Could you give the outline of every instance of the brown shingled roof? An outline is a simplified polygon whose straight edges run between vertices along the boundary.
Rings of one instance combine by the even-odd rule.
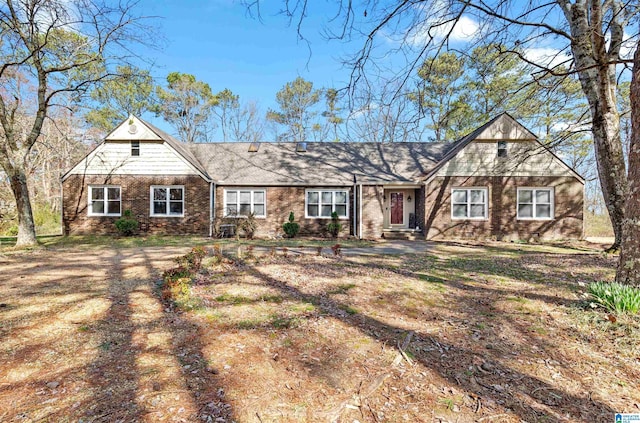
[[[198,159],[215,182],[226,185],[295,185],[342,186],[354,184],[354,176],[358,183],[417,183],[434,168],[455,143],[368,143],[362,142],[340,143],[306,143],[306,152],[296,152],[296,143],[261,143],[257,152],[249,152],[250,142],[192,144],[187,146]]]

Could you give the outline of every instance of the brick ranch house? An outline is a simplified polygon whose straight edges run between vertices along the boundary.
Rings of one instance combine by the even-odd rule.
[[[342,220],[342,234],[368,239],[393,236],[398,233],[414,234],[427,239],[488,238],[503,240],[561,239],[582,238],[584,179],[537,140],[534,135],[505,112],[458,141],[449,143],[212,143],[187,145],[137,117],[131,116],[108,135],[103,142],[63,176],[63,222],[65,234],[115,233],[114,222],[128,209],[140,220],[144,231],[154,234],[214,234],[224,216],[254,214],[258,223],[257,236],[278,236],[291,210],[301,227],[301,234],[322,235],[334,211]]]

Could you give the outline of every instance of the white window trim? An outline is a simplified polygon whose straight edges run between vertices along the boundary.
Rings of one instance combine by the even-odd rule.
[[[489,191],[487,187],[453,187],[450,194],[451,196],[451,202],[450,200],[451,207],[450,214],[452,220],[464,220],[485,221],[489,219],[488,205],[489,201]],[[460,217],[454,216],[454,191],[458,190],[463,190],[468,191],[467,196],[467,215],[469,211],[470,197],[470,190],[480,190],[484,191],[484,217]]]
[[[517,220],[525,220],[549,221],[555,219],[555,191],[554,187],[518,187],[517,190],[516,202],[516,206]],[[550,191],[550,217],[536,217],[536,191]],[[533,191],[532,195],[533,217],[521,217],[519,211],[519,195],[521,190],[529,190]]]
[[[184,217],[185,213],[185,199],[186,191],[184,185],[151,185],[150,188],[150,217],[168,217],[172,218],[175,217],[177,218]],[[172,214],[168,213],[164,214],[154,214],[154,205],[153,190],[158,188],[169,189],[182,189],[182,214]],[[169,194],[167,191],[167,211],[169,211]]]
[[[122,212],[122,189],[120,185],[89,185],[88,194],[88,216],[107,217],[117,217],[121,216]],[[109,209],[108,208],[108,193],[106,192],[107,188],[118,188],[120,192],[119,198],[120,208],[120,213],[94,213],[92,205],[92,193],[93,189],[101,189],[105,191],[104,194],[105,210]]]
[[[251,202],[250,204],[252,213],[254,210],[254,192],[259,191],[263,193],[264,197],[264,215],[253,215],[257,219],[267,219],[267,188],[243,188],[245,187],[236,189],[226,188],[223,191],[223,213],[224,217],[235,217],[242,218],[247,216],[238,214],[238,215],[227,215],[228,208],[227,197],[227,192],[237,192],[237,200],[236,204],[238,212],[239,211],[240,205],[239,200],[240,202],[239,193],[242,191],[247,191],[251,192]]]
[[[508,142],[504,140],[499,140],[501,141],[497,141],[497,150],[496,154],[498,158],[503,159],[507,157],[508,157]],[[500,151],[504,151],[504,155],[500,156]],[[500,148],[502,143],[504,146],[504,148]]]
[[[141,144],[139,140],[132,140],[130,143],[130,156],[132,157],[136,157],[136,158],[141,156]],[[134,149],[137,150],[138,154],[136,155],[133,154]],[[137,143],[137,147],[134,147],[134,143]]]
[[[305,219],[323,219],[330,220],[332,216],[308,216],[308,192],[318,192],[319,196],[318,211],[320,215],[321,206],[324,204],[321,201],[321,192],[332,192],[332,212],[335,211],[335,192],[344,192],[346,197],[346,215],[344,216],[339,216],[339,220],[349,220],[349,210],[350,206],[349,201],[349,190],[345,189],[335,188],[320,188],[316,189],[306,189],[305,192],[304,204],[305,210]]]

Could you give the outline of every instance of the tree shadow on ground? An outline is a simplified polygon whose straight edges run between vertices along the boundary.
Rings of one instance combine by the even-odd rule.
[[[166,252],[153,251],[150,257],[145,249],[114,249],[99,253],[99,259],[94,261],[84,253],[70,252],[61,254],[38,268],[40,280],[24,284],[28,295],[20,303],[28,304],[34,294],[52,297],[45,310],[27,315],[1,332],[10,337],[24,326],[26,331],[19,342],[20,354],[48,362],[47,353],[68,354],[72,363],[59,369],[49,368],[10,384],[2,384],[0,394],[4,403],[21,391],[25,394],[12,409],[0,411],[0,420],[35,417],[39,420],[60,421],[71,419],[99,422],[156,420],[176,417],[192,421],[230,421],[234,420],[231,407],[224,402],[224,388],[216,377],[217,371],[208,367],[203,352],[203,344],[198,327],[167,308],[152,291],[162,267],[168,262]],[[61,320],[72,332],[49,336],[41,343],[34,336],[34,326]],[[70,322],[64,317],[85,309],[90,312],[89,317]],[[11,355],[11,365],[29,369],[20,356]],[[102,298],[102,311],[90,309],[97,298]],[[157,362],[169,363],[173,373],[166,372]],[[19,280],[21,272],[5,280],[7,284]],[[145,315],[142,303],[154,311],[153,315]],[[8,285],[4,286],[20,299],[20,293]],[[80,336],[87,344],[69,341]],[[69,296],[69,301],[55,302],[61,296]],[[16,263],[31,259],[26,256],[16,259]],[[156,375],[171,376],[157,381]],[[150,358],[145,368],[145,357]],[[86,260],[77,260],[81,254]],[[162,337],[163,343],[155,342]],[[162,401],[154,403],[156,397]]]
[[[479,353],[447,342],[443,337],[435,336],[422,332],[415,332],[412,344],[415,360],[438,375],[479,398],[489,399],[526,421],[565,421],[567,415],[587,421],[599,421],[615,413],[610,407],[587,396],[581,397],[562,391],[540,379],[521,372],[497,362],[491,363],[490,369],[468,376],[469,369],[476,369],[478,365]],[[337,301],[324,295],[314,295],[308,294],[282,280],[273,277],[260,271],[255,267],[248,267],[247,271],[255,277],[260,279],[268,286],[276,288],[286,295],[315,305],[325,314],[330,316],[358,329],[365,335],[391,346],[401,345],[406,336],[406,330],[361,313],[353,315],[343,311],[349,307],[348,303]]]

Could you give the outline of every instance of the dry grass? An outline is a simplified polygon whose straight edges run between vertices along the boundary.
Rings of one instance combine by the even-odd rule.
[[[639,322],[637,318],[620,318],[613,324],[603,311],[589,308],[584,296],[589,281],[612,278],[616,260],[583,246],[568,248],[493,243],[481,245],[436,244],[430,254],[368,257],[266,257],[217,265],[210,259],[192,289],[193,311],[170,311],[153,291],[160,272],[170,267],[172,258],[189,250],[172,247],[35,251],[0,258],[1,327],[0,420],[99,421],[240,421],[244,422],[359,421],[609,422],[615,412],[640,412]]]
[[[608,214],[594,214],[586,211],[584,218],[584,227],[585,237],[595,237],[599,238],[608,237],[613,237],[613,230],[611,222]]]

